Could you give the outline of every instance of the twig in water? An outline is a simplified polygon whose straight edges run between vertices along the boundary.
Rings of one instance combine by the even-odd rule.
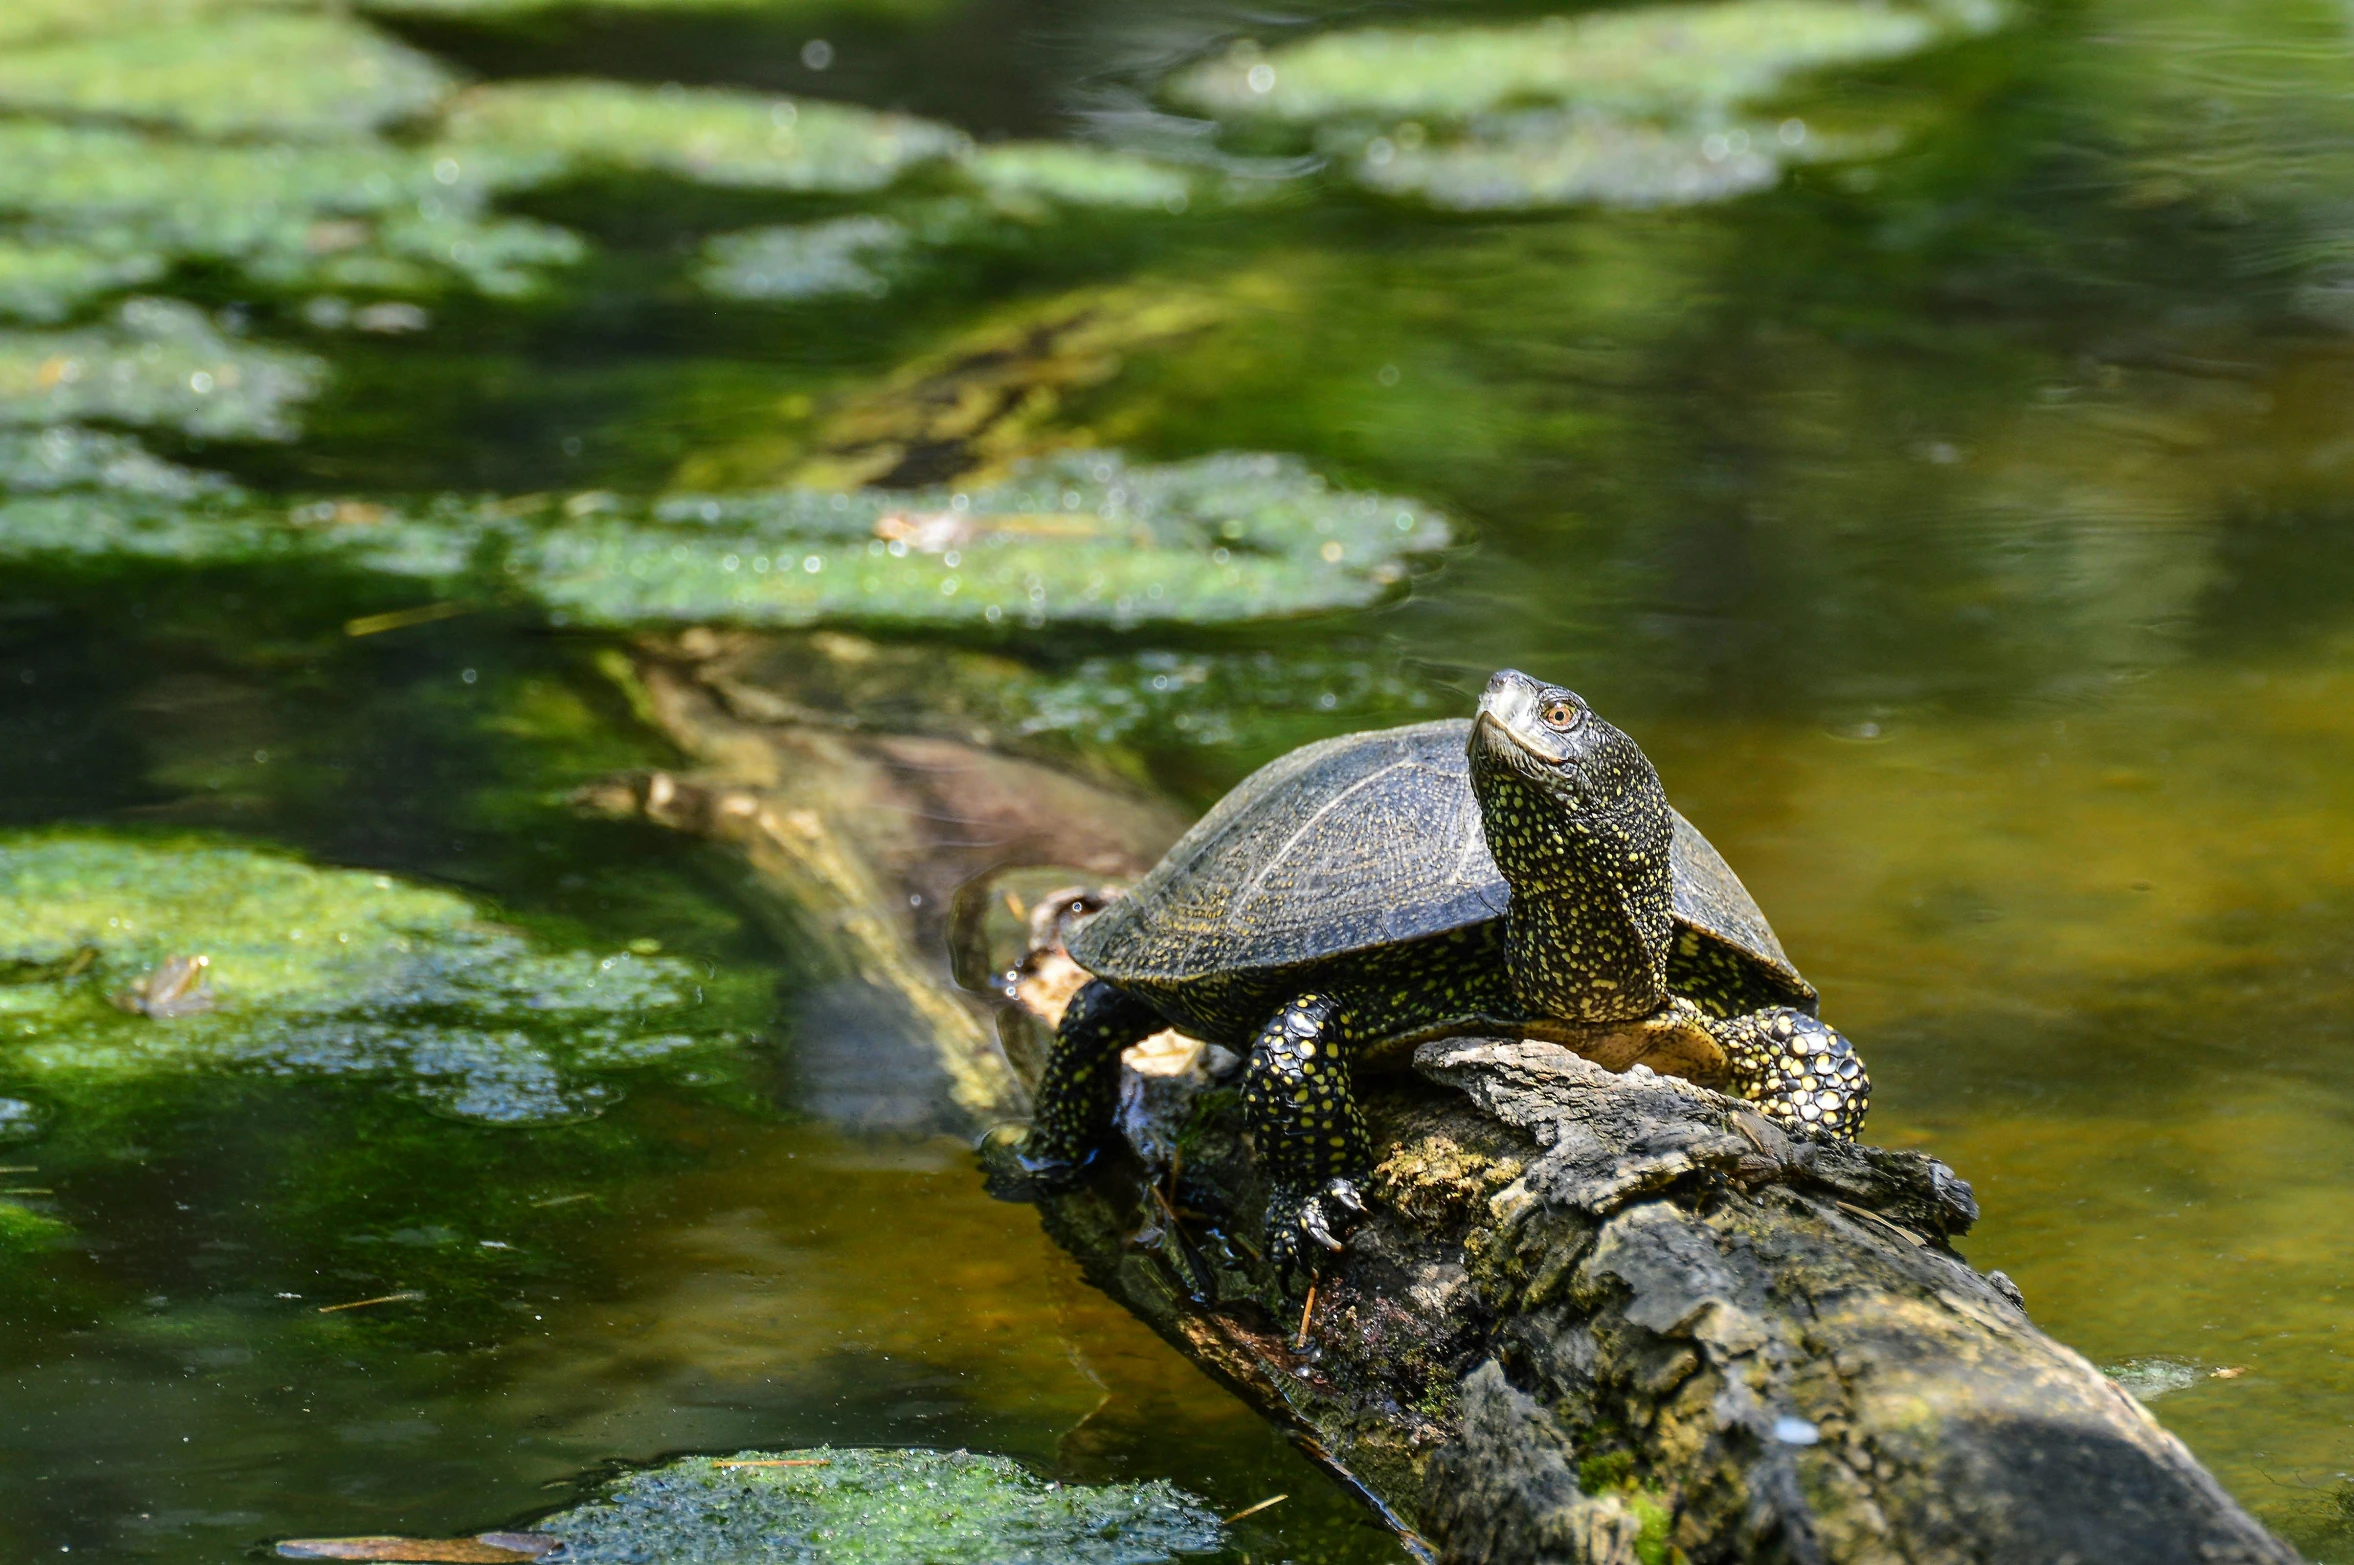
[[[373,1298],[326,1306],[318,1307],[317,1313],[330,1313],[395,1302],[421,1301],[426,1295],[418,1291],[401,1291]]]
[[[1300,1324],[1294,1345],[1295,1351],[1306,1349],[1309,1343],[1309,1331],[1316,1299],[1316,1283],[1311,1281],[1306,1297]]]
[[[731,1459],[715,1461],[714,1466],[724,1468],[822,1467],[830,1464],[830,1459]]]
[[[1288,1493],[1279,1493],[1242,1510],[1224,1519],[1228,1525],[1263,1511],[1288,1499]]]
[[[357,638],[454,617],[472,612],[475,605],[462,602],[441,602],[354,618],[347,621],[344,627],[347,637]]]

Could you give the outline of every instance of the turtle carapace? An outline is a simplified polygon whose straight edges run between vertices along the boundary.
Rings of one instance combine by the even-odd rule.
[[[1289,1267],[1305,1242],[1336,1250],[1375,1157],[1350,1085],[1353,1069],[1396,1062],[1427,1038],[1469,1033],[1552,1038],[1615,1070],[1639,1063],[1741,1094],[1789,1131],[1852,1138],[1868,1105],[1869,1082],[1849,1042],[1815,1017],[1815,993],[1789,962],[1753,900],[1707,840],[1671,809],[1642,751],[1572,692],[1506,669],[1490,681],[1475,718],[1335,738],[1287,754],[1243,780],[1129,894],[1076,929],[1069,949],[1093,978],[1069,1004],[1042,1082],[1022,1162],[1049,1178],[1076,1171],[1108,1133],[1121,1049],[1167,1026],[1247,1052],[1245,1116],[1274,1193],[1268,1219],[1271,1255]]]

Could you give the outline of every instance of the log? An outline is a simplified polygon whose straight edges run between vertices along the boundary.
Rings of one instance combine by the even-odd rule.
[[[1131,1054],[1120,1114],[1126,1148],[1077,1191],[1026,1190],[1002,1131],[982,1154],[1000,1187],[1039,1200],[1043,1221],[1090,1278],[1293,1435],[1426,1555],[1461,1563],[1837,1562],[2269,1565],[2293,1560],[2131,1396],[2034,1326],[2007,1278],[1975,1272],[1954,1247],[1977,1216],[1969,1185],[1919,1152],[1794,1141],[1738,1100],[1639,1067],[1617,1076],[1547,1042],[1469,1038],[1424,1044],[1409,1071],[1359,1084],[1379,1148],[1371,1215],[1301,1309],[1257,1252],[1265,1197],[1243,1132],[1232,1055],[1167,1034]],[[626,679],[642,709],[703,766],[694,776],[644,775],[589,790],[590,801],[728,844],[858,980],[891,992],[932,1035],[927,1059],[970,1129],[1018,1112],[1060,999],[1076,981],[1050,915],[1083,902],[1072,894],[1016,899],[1044,923],[999,914],[1007,869],[1119,879],[1145,867],[1178,823],[1116,782],[995,750],[982,736],[895,738],[843,727],[806,699],[807,643],[689,637],[642,646]],[[953,947],[966,993],[945,988]]]
[[[1233,1094],[1205,1069],[1128,1081],[1121,1108],[1131,1155],[1080,1191],[1043,1200],[1048,1227],[1095,1281],[1282,1424],[1442,1562],[1654,1565],[1658,1562],[2293,1562],[2137,1400],[2034,1326],[2007,1277],[1977,1274],[1952,1247],[1978,1215],[1969,1185],[1923,1153],[1793,1140],[1738,1100],[1640,1067],[1615,1075],[1550,1042],[1469,1038],[1423,1044],[1410,1075],[1360,1083],[1381,1162],[1368,1220],[1318,1282],[1303,1332],[1251,1244],[1264,1202]]]

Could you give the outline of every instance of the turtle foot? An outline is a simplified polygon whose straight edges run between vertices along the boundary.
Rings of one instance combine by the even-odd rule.
[[[1062,1155],[1059,1149],[1043,1144],[1035,1130],[1025,1134],[1016,1127],[1001,1127],[984,1138],[979,1149],[987,1194],[999,1200],[1032,1204],[1043,1198],[1065,1194],[1079,1187],[1099,1160],[1100,1149],[1090,1148],[1074,1156]]]
[[[1303,1196],[1280,1188],[1268,1205],[1269,1258],[1287,1279],[1304,1272],[1312,1277],[1330,1257],[1345,1250],[1348,1235],[1368,1211],[1357,1183],[1345,1177],[1333,1177],[1316,1193]]]

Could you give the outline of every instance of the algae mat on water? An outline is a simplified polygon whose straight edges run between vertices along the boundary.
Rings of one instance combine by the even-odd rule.
[[[0,559],[97,562],[133,558],[190,563],[234,563],[302,555],[337,559],[359,570],[437,580],[449,590],[532,597],[566,620],[616,626],[676,623],[1040,626],[1059,624],[1219,623],[1364,606],[1399,592],[1414,557],[1446,546],[1448,522],[1414,501],[1337,489],[1292,459],[1231,454],[1168,466],[1130,464],[1115,452],[1078,453],[1020,468],[1009,482],[965,491],[797,489],[639,499],[603,493],[494,503],[450,497],[401,510],[375,503],[322,501],[281,509],[156,460],[121,439],[63,427],[0,447],[0,480],[34,492],[0,500]]]
[[[1203,1505],[1167,1482],[1097,1487],[1044,1482],[1006,1458],[955,1452],[820,1448],[780,1453],[752,1452],[724,1461],[699,1457],[620,1479],[595,1501],[545,1519],[538,1528],[564,1541],[564,1559],[590,1565],[659,1560],[668,1565],[967,1565],[1147,1565],[1220,1548],[1220,1523]]]
[[[1783,162],[1885,148],[1886,135],[1826,139],[1797,120],[1759,120],[1763,108],[1811,72],[1891,61],[1998,25],[2002,12],[1989,0],[1956,0],[1916,7],[1815,0],[1722,0],[1718,4],[1651,6],[1503,26],[1433,25],[1344,30],[1268,49],[1248,41],[1172,77],[1164,92],[1177,106],[1218,119],[1261,141],[1285,131],[1305,137],[1369,188],[1451,209],[1541,207],[1591,201],[1636,208],[1717,199],[1774,183]]]
[[[723,1024],[764,1015],[764,997],[734,994],[695,964],[654,952],[562,949],[495,922],[459,895],[361,871],[317,867],[278,852],[206,839],[51,832],[0,835],[0,1075],[59,1097],[113,1082],[199,1071],[374,1079],[453,1117],[491,1124],[541,1124],[592,1115],[618,1094],[611,1073],[734,1045],[742,1036]],[[200,955],[210,964],[169,1002],[128,1007],[166,964]]]
[[[1335,490],[1296,461],[1269,455],[1230,455],[1154,468],[1098,451],[1039,461],[1005,483],[966,491],[794,490],[735,496],[676,496],[651,508],[586,514],[536,537],[518,552],[522,576],[559,611],[607,624],[708,620],[786,626],[842,621],[1043,626],[1052,623],[1224,622],[1362,605],[1385,597],[1407,578],[1406,556],[1445,545],[1447,523],[1410,500]]]

